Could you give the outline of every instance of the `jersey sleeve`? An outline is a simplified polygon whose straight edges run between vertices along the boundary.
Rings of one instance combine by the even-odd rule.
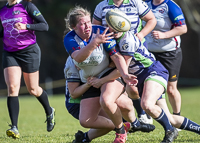
[[[68,58],[65,65],[64,72],[65,78],[67,81],[68,82],[81,82],[78,69],[76,68],[73,62],[71,57],[68,57]]]
[[[168,4],[169,10],[168,12],[170,20],[172,21],[174,27],[175,26],[179,26],[187,24],[185,23],[185,19],[183,13],[181,9],[177,4],[172,1],[170,1],[166,4]]]
[[[146,3],[144,1],[140,0],[136,0],[135,3],[136,1],[136,6],[138,10],[139,16],[141,18],[145,16],[150,10],[150,9]]]
[[[94,11],[93,18],[100,22],[102,22],[102,3],[104,2],[100,2],[96,7]]]
[[[70,36],[66,35],[64,39],[64,44],[65,48],[69,55],[70,55],[75,51],[80,49],[80,47],[72,36]]]
[[[133,35],[128,31],[128,33],[127,31],[122,39],[121,39],[119,44],[120,52],[122,55],[131,56],[133,56],[136,51],[137,50],[140,45],[141,47],[141,43],[137,37]]]
[[[23,4],[26,10],[30,17],[34,20],[34,24],[30,24],[30,28],[29,28],[30,30],[41,31],[48,31],[49,27],[48,24],[41,13],[38,9],[33,3],[29,2],[25,2],[21,3]]]
[[[3,38],[4,35],[3,32],[4,29],[3,28],[2,23],[0,23],[0,38]]]
[[[118,50],[116,48],[116,41],[113,39],[109,40],[112,42],[108,43],[104,43],[103,46],[106,51],[107,53],[108,51],[109,56],[111,56],[118,52]]]

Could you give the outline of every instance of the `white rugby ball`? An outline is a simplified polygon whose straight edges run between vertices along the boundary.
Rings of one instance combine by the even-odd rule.
[[[106,21],[109,26],[116,31],[120,32],[124,32],[129,31],[129,30],[131,27],[131,22],[129,20],[127,15],[123,12],[117,9],[113,9],[109,11],[106,14]]]

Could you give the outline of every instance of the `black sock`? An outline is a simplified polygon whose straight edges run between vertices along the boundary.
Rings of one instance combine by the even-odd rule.
[[[121,128],[117,128],[113,129],[117,132],[115,133],[121,134],[125,134],[125,131],[124,126],[123,124]]]
[[[16,97],[7,97],[7,106],[9,114],[11,121],[12,126],[16,126],[17,127],[18,120],[19,110],[19,103],[18,96]]]
[[[174,115],[179,115],[180,117],[180,111],[179,113],[175,113],[173,112]]]
[[[49,104],[47,93],[43,90],[42,94],[38,97],[37,98],[42,105],[44,109],[47,116],[51,114],[52,112],[52,110]]]

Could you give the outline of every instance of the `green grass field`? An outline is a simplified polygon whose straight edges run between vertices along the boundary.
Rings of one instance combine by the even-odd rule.
[[[9,143],[7,142],[14,143],[12,142],[35,143],[41,142],[50,143],[54,143],[71,142],[74,138],[74,134],[79,130],[86,131],[89,129],[85,129],[80,126],[78,121],[71,116],[67,111],[65,107],[65,101],[64,95],[56,95],[49,97],[50,102],[52,106],[56,109],[56,126],[52,132],[46,132],[46,123],[44,123],[46,119],[43,108],[35,98],[31,96],[26,97],[22,96],[19,97],[20,106],[19,123],[20,139],[15,140],[6,136],[5,132],[9,128],[8,124],[10,121],[7,109],[7,101],[5,97],[0,97],[0,143]],[[200,124],[200,87],[195,88],[190,88],[180,89],[182,96],[182,110],[181,114],[186,117]],[[153,132],[149,133],[145,133],[137,132],[132,134],[128,134],[128,138],[127,143],[159,143],[163,139],[164,135],[164,131],[162,127],[158,123],[154,121],[156,128]],[[177,142],[197,143],[200,142],[200,136],[194,133],[186,131],[180,131],[178,138],[174,141]],[[110,132],[110,133],[100,138],[98,138],[92,141],[94,143],[103,142],[107,143],[111,143],[114,139],[115,135],[114,132]]]

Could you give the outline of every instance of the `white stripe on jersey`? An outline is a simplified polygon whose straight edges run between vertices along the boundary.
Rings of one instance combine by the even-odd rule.
[[[155,59],[154,55],[147,50],[147,49],[140,41],[135,35],[128,31],[129,32],[124,33],[124,35],[118,42],[117,40],[120,49],[119,50],[122,55],[132,56],[132,58],[131,62],[129,66],[129,73],[136,75],[140,74],[143,69],[149,67],[155,60]]]
[[[149,11],[150,10],[146,4],[141,0],[124,0],[122,4],[118,7],[115,6],[112,0],[105,0],[101,2],[96,6],[94,13],[93,18],[101,22],[103,26],[107,26],[107,24],[105,18],[106,13],[110,10],[113,9],[117,8],[127,14],[128,17],[131,22],[131,27],[130,31],[134,32],[132,33],[137,33],[142,29],[141,25],[141,21],[140,18],[146,15]]]

